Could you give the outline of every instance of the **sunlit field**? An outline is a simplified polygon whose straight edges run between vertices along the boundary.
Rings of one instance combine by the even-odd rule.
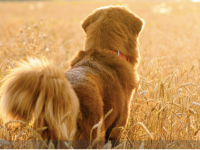
[[[15,61],[24,60],[29,56],[40,57],[45,57],[52,61],[61,68],[69,69],[69,61],[77,51],[83,49],[85,35],[81,27],[81,21],[95,9],[101,6],[112,5],[122,5],[127,7],[132,11],[145,20],[145,26],[140,37],[140,52],[141,58],[138,70],[140,77],[140,82],[138,90],[132,99],[128,124],[124,129],[122,134],[121,143],[116,147],[124,148],[200,148],[200,67],[200,3],[195,3],[188,1],[175,1],[171,2],[157,1],[153,2],[137,1],[102,1],[67,1],[45,2],[0,2],[0,86],[2,80],[6,75],[10,69],[15,67]],[[4,122],[0,118],[0,148],[55,148],[51,142],[48,146],[44,143],[46,139],[41,139],[40,135],[36,131],[32,129],[32,123],[16,122]],[[111,148],[109,142],[103,148]]]

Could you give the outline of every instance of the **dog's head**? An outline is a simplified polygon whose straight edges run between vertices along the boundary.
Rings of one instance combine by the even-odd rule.
[[[86,34],[85,48],[86,50],[91,49],[110,49],[118,51],[123,54],[127,56],[132,64],[138,62],[139,57],[138,44],[138,38],[143,27],[143,20],[126,8],[121,6],[109,6],[105,7],[102,7],[97,9],[84,20],[82,24],[82,28],[83,28]]]

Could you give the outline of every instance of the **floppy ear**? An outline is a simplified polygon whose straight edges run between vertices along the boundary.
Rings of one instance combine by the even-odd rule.
[[[130,29],[135,33],[136,33],[138,36],[143,28],[144,23],[143,19],[140,18],[134,14],[131,15],[133,15],[130,20]]]
[[[83,20],[82,27],[86,33],[87,27],[88,27],[93,23],[97,21],[99,18],[102,11],[103,10],[96,9],[98,10],[93,11],[93,13],[88,16]]]

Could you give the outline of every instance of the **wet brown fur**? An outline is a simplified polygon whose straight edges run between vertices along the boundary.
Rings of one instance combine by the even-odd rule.
[[[100,121],[109,110],[114,109],[104,121],[101,128],[101,132],[105,132],[105,136],[102,136],[101,140],[110,138],[110,140],[118,140],[120,131],[116,130],[112,133],[112,129],[118,127],[124,127],[127,121],[129,110],[129,106],[130,100],[133,90],[137,88],[138,82],[138,78],[137,67],[139,62],[138,39],[140,32],[143,27],[143,21],[129,10],[127,8],[119,6],[111,6],[97,9],[83,21],[82,26],[86,34],[85,46],[85,50],[78,53],[71,62],[71,69],[64,73],[51,63],[43,60],[31,59],[27,62],[20,63],[17,68],[12,70],[10,74],[6,77],[2,87],[2,107],[6,115],[14,119],[21,119],[29,121],[34,113],[35,117],[35,126],[40,127],[47,126],[49,129],[39,132],[45,140],[47,138],[54,140],[69,140],[70,135],[75,128],[76,130],[73,141],[90,140],[90,135],[92,127]],[[130,62],[125,61],[113,53],[108,50],[110,49],[118,51],[129,58]],[[73,144],[74,148],[87,148],[88,145]],[[93,141],[97,136],[97,130],[94,128],[92,136]],[[64,120],[63,117],[68,114]]]

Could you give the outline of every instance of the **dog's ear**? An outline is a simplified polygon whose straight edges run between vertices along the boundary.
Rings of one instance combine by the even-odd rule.
[[[135,22],[136,28],[135,28],[138,35],[139,35],[139,34],[142,30],[144,25],[144,21],[140,18],[138,16]]]
[[[132,13],[131,15],[132,15],[129,21],[128,20],[129,24],[128,23],[129,27],[129,28],[132,32],[137,34],[138,35],[139,35],[143,28],[144,24],[144,23],[143,19],[140,18],[136,15]]]
[[[100,15],[102,12],[103,11],[98,9],[94,11],[93,12],[93,13],[88,16],[84,19],[82,23],[82,27],[86,33],[87,27],[88,27],[93,23],[97,21],[98,20]]]

